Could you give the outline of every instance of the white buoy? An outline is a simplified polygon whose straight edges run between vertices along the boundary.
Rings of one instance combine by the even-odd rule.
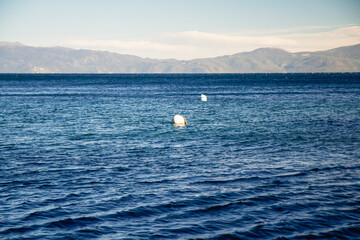
[[[186,118],[184,116],[180,115],[175,115],[173,119],[173,123],[176,125],[181,126],[185,126],[187,123]]]
[[[201,94],[201,101],[207,101],[207,96],[203,94]]]

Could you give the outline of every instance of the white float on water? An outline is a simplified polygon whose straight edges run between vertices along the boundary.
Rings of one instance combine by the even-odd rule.
[[[201,101],[207,101],[207,96],[203,94],[201,94]]]
[[[186,118],[184,116],[180,115],[175,115],[173,118],[173,123],[176,125],[181,126],[185,126],[187,123]]]

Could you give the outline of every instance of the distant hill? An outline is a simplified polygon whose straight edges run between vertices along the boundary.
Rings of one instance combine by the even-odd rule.
[[[84,50],[77,50],[69,48],[57,47],[34,47],[23,45],[19,43],[10,43],[0,42],[0,73],[281,73],[312,72],[360,72],[360,44],[351,46],[342,47],[325,51],[291,53],[281,49],[273,48],[262,48],[249,52],[238,53],[233,55],[184,61],[171,59],[167,60],[159,60],[102,51]]]

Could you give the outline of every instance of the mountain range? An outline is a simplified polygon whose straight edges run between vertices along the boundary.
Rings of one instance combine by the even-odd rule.
[[[59,47],[36,47],[28,46],[18,43],[0,42],[0,73],[295,73],[299,72],[303,73],[314,72],[360,72],[360,44],[342,47],[324,51],[291,53],[282,49],[274,48],[261,48],[253,51],[240,53],[212,58],[206,58],[190,60],[181,60],[169,59],[163,60],[157,59],[143,58],[131,55],[119,54],[110,52],[89,50],[77,50],[69,48]]]

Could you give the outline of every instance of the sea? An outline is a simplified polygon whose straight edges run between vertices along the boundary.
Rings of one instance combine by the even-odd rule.
[[[360,239],[360,73],[308,74],[0,74],[0,239],[245,239]],[[179,113],[187,119],[187,126],[175,126],[171,119]],[[201,93],[207,96],[207,102],[201,101]]]

